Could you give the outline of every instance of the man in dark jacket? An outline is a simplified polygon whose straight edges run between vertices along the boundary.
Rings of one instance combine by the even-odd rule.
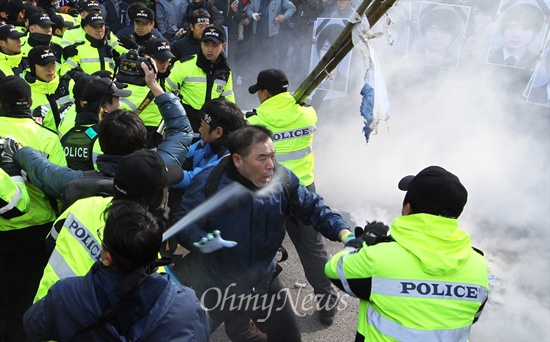
[[[113,203],[105,213],[107,217],[101,243],[103,248],[101,262],[97,262],[86,276],[65,278],[53,286],[46,297],[34,304],[25,315],[25,325],[27,337],[32,340],[126,340],[156,341],[163,340],[194,341],[208,341],[209,336],[208,317],[191,290],[173,282],[168,275],[156,273],[155,261],[161,244],[163,231],[154,218],[145,207],[134,202],[120,201]]]
[[[203,9],[194,10],[192,15],[189,29],[185,35],[174,43],[171,48],[176,60],[180,60],[186,57],[198,54],[201,48],[200,40],[204,29],[210,25],[210,13]]]
[[[187,31],[189,30],[191,18],[194,11],[201,8],[205,10],[210,14],[211,18],[211,23],[216,26],[222,26],[224,22],[223,16],[220,12],[219,9],[214,6],[212,1],[206,0],[190,0],[190,2],[186,9],[183,18],[183,28]]]
[[[234,195],[229,202],[208,216],[195,222],[177,235],[178,242],[191,251],[174,269],[183,283],[193,287],[209,312],[212,332],[224,321],[226,332],[230,339],[239,341],[255,338],[259,341],[267,339],[281,341],[300,341],[300,332],[288,299],[277,276],[275,255],[285,236],[284,218],[289,211],[333,241],[346,241],[351,235],[347,223],[337,214],[324,204],[322,197],[307,190],[292,172],[275,162],[275,150],[270,131],[261,126],[246,126],[232,133],[227,144],[231,155],[215,167],[206,170],[195,176],[184,197],[176,219],[183,217],[206,199],[206,188],[218,187],[220,192],[240,185],[240,195]],[[233,296],[242,300],[229,306],[219,305]],[[248,306],[254,299],[264,301],[262,305]],[[218,175],[222,171],[215,185],[211,183],[213,175]],[[262,333],[250,322],[250,318],[257,324]],[[213,287],[220,291],[210,291]],[[222,234],[227,240],[221,239]]]

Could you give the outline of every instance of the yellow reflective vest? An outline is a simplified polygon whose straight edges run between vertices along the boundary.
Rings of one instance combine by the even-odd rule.
[[[141,86],[129,84],[126,90],[129,90],[133,93],[128,97],[118,99],[120,100],[122,109],[127,109],[136,112],[143,102],[150,90],[147,86]],[[139,116],[144,122],[145,126],[152,127],[158,127],[162,119],[159,109],[157,105],[154,101],[154,96],[151,96],[147,106],[143,108]]]
[[[8,219],[24,215],[29,210],[30,204],[30,198],[24,180],[21,176],[15,176],[11,177],[2,169],[0,169],[0,217]]]
[[[182,96],[182,103],[187,104],[198,111],[206,101],[207,96],[207,92],[210,92],[210,99],[214,99],[223,96],[231,102],[235,102],[235,97],[233,91],[232,74],[229,69],[215,69],[223,72],[224,77],[216,77],[215,73],[208,75],[197,63],[198,59],[198,55],[194,55],[191,59],[182,62],[178,60],[174,65],[169,76],[166,80],[166,90],[169,91],[179,90]],[[213,78],[211,88],[207,89],[208,78]],[[226,67],[225,58],[221,62],[220,67]],[[229,71],[229,76],[225,76],[227,71]]]
[[[30,146],[48,154],[48,159],[53,163],[63,166],[67,165],[61,144],[56,134],[36,123],[28,112],[28,117],[13,117],[0,115],[0,136],[12,135],[22,146]],[[56,216],[49,199],[42,191],[30,183],[26,183],[27,188],[30,199],[30,206],[28,212],[24,215],[8,220],[0,217],[0,231],[4,231],[17,230],[29,227],[42,225],[54,221]]]
[[[415,214],[398,217],[392,223],[390,232],[395,241],[368,246],[364,244],[362,248],[353,253],[346,249],[333,256],[325,266],[325,273],[335,284],[347,292],[361,299],[358,317],[357,341],[467,341],[472,324],[477,320],[488,297],[488,268],[482,254],[472,248],[470,235],[458,228],[458,220],[426,214]]]
[[[288,168],[296,174],[302,185],[307,186],[311,185],[314,181],[314,156],[312,150],[313,137],[317,120],[317,116],[313,107],[307,106],[301,106],[297,104],[293,96],[288,92],[283,92],[264,101],[255,111],[256,115],[246,117],[249,123],[255,125],[261,125],[266,127],[273,132],[273,140],[276,151],[276,158],[278,162]]]
[[[54,115],[50,101],[48,100],[48,96],[54,95],[59,85],[59,78],[57,74],[53,80],[49,82],[45,82],[38,79],[32,75],[27,70],[24,77],[25,81],[30,85],[33,102],[31,106],[31,112],[36,108],[40,106],[46,109],[45,112],[47,112],[43,120],[43,125],[51,130],[55,132],[57,129],[55,123]],[[63,96],[65,97],[55,99],[56,109],[59,113],[59,108],[74,101],[68,96]]]
[[[24,68],[21,65],[23,55],[20,53],[16,55],[7,55],[1,52],[0,53],[0,70],[5,76],[2,77],[13,75],[17,76],[21,76]]]
[[[78,200],[60,215],[50,232],[56,241],[56,245],[46,266],[35,298],[35,302],[44,297],[51,286],[61,279],[76,276],[84,276],[95,262],[101,260],[101,241],[98,236],[98,230],[103,230],[105,224],[103,213],[113,198],[96,196]],[[57,233],[56,226],[61,224],[63,228]]]

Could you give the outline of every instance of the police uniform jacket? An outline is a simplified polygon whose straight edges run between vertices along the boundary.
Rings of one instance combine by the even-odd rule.
[[[210,333],[208,318],[195,295],[194,291],[176,283],[166,274],[153,273],[133,292],[128,296],[127,303],[105,324],[89,333],[80,335],[80,339],[91,341],[191,341],[204,342],[208,341]],[[111,268],[104,268],[98,261],[84,277],[74,277],[61,280],[53,286],[47,296],[32,306],[24,315],[24,325],[27,337],[32,340],[49,340],[68,341],[81,329],[96,322],[103,312],[116,304],[121,299],[115,293],[115,288],[124,276],[116,273]]]
[[[322,197],[300,185],[297,177],[289,170],[277,163],[276,171],[288,173],[290,185],[285,189],[284,185],[279,183],[262,190],[262,196],[257,196],[250,192],[232,200],[213,213],[192,224],[176,236],[180,244],[191,251],[190,255],[184,259],[194,266],[197,273],[194,281],[202,282],[194,285],[203,290],[212,286],[217,286],[224,289],[235,282],[230,291],[247,295],[255,289],[259,293],[266,291],[275,271],[275,255],[285,236],[285,214],[291,210],[294,216],[315,229],[332,241],[337,241],[339,232],[349,227],[339,214],[334,213],[326,206]],[[175,222],[205,201],[205,187],[209,176],[213,168],[208,168],[194,177],[182,201],[181,208],[174,217]],[[193,244],[213,230],[219,230],[223,239],[235,241],[239,244],[232,248],[223,248],[208,254],[201,253]],[[218,192],[236,182],[253,191],[258,190],[251,182],[239,174],[230,158],[219,183]]]
[[[69,96],[58,97],[56,92],[59,85],[59,78],[57,74],[53,80],[49,82],[45,82],[38,79],[26,70],[24,78],[29,85],[31,89],[33,102],[31,108],[31,112],[38,107],[45,107],[47,113],[44,118],[43,125],[54,132],[57,130],[56,123],[54,116],[61,118],[60,107],[70,104],[72,101]]]
[[[415,214],[398,217],[392,223],[390,231],[395,241],[368,246],[364,244],[356,253],[344,250],[333,256],[325,266],[325,273],[338,287],[361,299],[358,317],[358,328],[356,341],[435,341],[467,341],[471,326],[479,317],[488,296],[488,268],[483,256],[480,252],[472,248],[470,235],[458,228],[458,220],[426,214]]]
[[[28,212],[30,204],[30,198],[24,180],[21,176],[14,176],[10,177],[3,169],[0,169],[0,218],[9,219],[21,216]]]
[[[38,248],[43,246],[44,239],[56,216],[57,203],[49,198],[35,185],[31,183],[26,183],[27,189],[30,199],[29,210],[23,215],[9,219],[0,217],[0,251],[7,253],[26,250],[28,248]],[[62,147],[56,134],[35,122],[31,115],[30,110],[26,110],[18,112],[8,112],[0,109],[0,136],[12,135],[22,146],[32,146],[46,153],[49,161],[57,165],[67,165]]]
[[[310,106],[300,106],[289,92],[283,92],[266,100],[255,110],[255,114],[247,117],[248,122],[253,125],[261,125],[266,127],[273,132],[273,140],[276,151],[276,155],[277,161],[295,173],[299,177],[301,185],[308,186],[314,182],[314,156],[312,150],[313,135],[317,118],[314,108]]]
[[[23,55],[21,53],[16,55],[7,55],[1,52],[0,53],[0,77],[4,77],[12,75],[21,76],[23,72],[26,68],[26,64],[22,60]]]
[[[233,90],[232,74],[224,54],[220,54],[218,61],[214,63],[207,60],[200,51],[198,54],[187,60],[179,61],[175,63],[171,71],[170,75],[166,80],[166,89],[169,91],[179,90],[182,96],[182,101],[190,118],[191,123],[196,130],[200,124],[200,119],[196,114],[206,101],[223,96],[231,102],[235,102],[235,98]]]

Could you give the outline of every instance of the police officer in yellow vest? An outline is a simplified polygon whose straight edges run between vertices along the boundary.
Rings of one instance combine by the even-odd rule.
[[[115,67],[115,61],[113,53],[112,40],[114,36],[107,34],[104,18],[99,14],[90,14],[82,21],[83,29],[85,35],[84,40],[79,42],[74,45],[68,46],[64,48],[64,56],[66,59],[60,70],[60,75],[64,75],[73,68],[80,67],[85,73],[90,74],[100,70],[106,70],[113,71]]]
[[[35,13],[29,17],[28,35],[22,38],[22,50],[23,58],[27,58],[30,50],[39,45],[43,45],[48,46],[55,55],[57,61],[60,66],[62,59],[62,55],[63,49],[59,44],[52,42],[54,24],[47,13]]]
[[[59,85],[59,77],[56,71],[56,62],[57,58],[49,46],[39,45],[30,50],[28,58],[29,69],[25,71],[24,78],[31,88],[33,101],[31,108],[36,121],[55,132],[61,120],[61,109],[69,106],[73,103],[69,96],[61,96],[58,91]]]
[[[43,269],[47,262],[49,256],[45,253],[44,246],[45,237],[57,215],[54,208],[57,204],[31,183],[26,183],[28,193],[30,197],[30,203],[29,210],[23,215],[7,219],[0,216],[0,322],[0,326],[4,326],[6,330],[0,340],[15,341],[25,340],[16,334],[21,330],[21,316],[31,304],[39,282]],[[9,76],[0,80],[0,136],[10,135],[16,138],[22,145],[31,146],[47,154],[50,161],[60,165],[66,165],[65,157],[57,135],[38,124],[32,118],[30,108],[32,101],[30,87],[21,77]]]
[[[311,191],[315,192],[314,175],[314,156],[312,150],[313,135],[317,118],[314,108],[310,106],[302,106],[298,104],[288,90],[289,84],[287,77],[282,70],[274,69],[262,70],[258,75],[257,83],[248,88],[251,94],[257,93],[261,104],[257,109],[247,115],[247,119],[251,125],[263,125],[273,132],[273,140],[276,151],[277,162],[292,170],[300,180],[300,184],[305,186]],[[314,289],[320,309],[319,314],[321,322],[327,326],[332,324],[337,304],[337,294],[324,274],[324,266],[328,259],[327,253],[324,247],[321,234],[310,227],[305,226],[301,221],[294,219],[286,219],[286,225],[289,236],[295,245],[305,272],[306,277]]]
[[[225,34],[222,28],[211,26],[204,29],[201,39],[201,49],[198,54],[182,60],[175,63],[169,76],[166,81],[166,86],[168,91],[178,90],[182,96],[182,103],[185,109],[194,132],[197,133],[200,127],[201,119],[198,114],[199,110],[206,101],[223,96],[231,102],[235,102],[233,87],[232,74],[223,51],[225,47]]]
[[[83,41],[85,37],[85,33],[83,29],[82,21],[90,14],[101,14],[101,9],[99,3],[95,1],[86,1],[81,4],[81,11],[78,16],[81,25],[76,25],[64,32],[61,44],[63,48],[70,45],[74,44],[78,41]],[[65,17],[65,21],[70,18]]]
[[[20,76],[27,67],[22,58],[23,56],[21,52],[21,37],[24,35],[18,31],[13,25],[6,24],[0,26],[0,78],[11,75]]]
[[[150,212],[159,217],[163,214],[168,196],[168,187],[178,183],[184,178],[180,166],[173,164],[166,164],[162,158],[157,152],[150,150],[139,150],[122,158],[117,168],[114,179],[113,197],[91,197],[79,200],[67,209],[54,224],[63,226],[56,238],[56,246],[45,269],[35,300],[39,300],[46,295],[49,288],[60,279],[73,276],[82,276],[86,274],[94,263],[100,260],[101,254],[101,244],[97,233],[104,228],[104,218],[102,213],[112,200],[128,200],[137,202],[146,206]],[[52,233],[57,234],[56,230],[52,228]]]
[[[327,276],[339,287],[348,293],[361,299],[359,308],[356,341],[467,341],[472,324],[476,322],[488,298],[488,268],[482,252],[472,247],[470,235],[458,228],[458,219],[467,201],[467,191],[455,175],[438,166],[429,166],[414,176],[406,176],[399,183],[399,189],[407,191],[403,202],[402,215],[393,221],[390,229],[391,239],[366,226],[367,233],[348,242],[345,249],[332,257],[325,269]],[[378,243],[377,235],[383,242]]]
[[[161,124],[162,118],[158,107],[153,100],[154,97],[148,87],[132,84],[128,84],[127,89],[133,93],[128,97],[119,99],[123,109],[128,109],[138,114],[143,121],[148,131],[148,139],[147,147],[152,148],[156,147],[162,139],[162,131],[159,132],[159,125]],[[169,41],[165,39],[151,38],[147,43],[144,50],[146,57],[150,57],[154,60],[157,67],[157,81],[161,88],[166,89],[165,82],[166,78],[170,73],[171,60],[175,57],[171,52]]]

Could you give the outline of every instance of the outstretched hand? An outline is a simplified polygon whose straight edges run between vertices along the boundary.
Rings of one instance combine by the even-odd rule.
[[[207,254],[213,252],[222,248],[231,248],[236,246],[238,242],[225,240],[222,238],[219,230],[214,230],[213,232],[209,233],[198,242],[192,244],[199,249],[202,253]]]

